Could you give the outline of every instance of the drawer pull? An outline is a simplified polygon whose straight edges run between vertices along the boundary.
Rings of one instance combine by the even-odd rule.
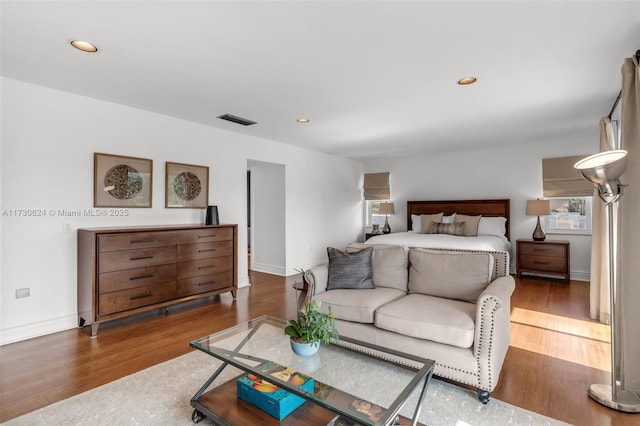
[[[215,265],[212,265],[208,266],[202,266],[198,268],[199,270],[206,269],[216,268],[216,266]]]
[[[199,235],[198,238],[214,238],[216,237],[215,233],[214,235]]]
[[[541,249],[534,248],[533,251],[540,252],[547,252],[548,250],[544,248],[539,248]]]
[[[152,278],[153,276],[153,274],[149,274],[147,275],[140,276],[134,277],[130,277],[129,279],[130,281],[142,279],[148,278]]]
[[[199,283],[198,286],[202,286],[214,284],[217,282],[215,281],[209,281],[207,282]]]
[[[552,262],[537,261],[534,261],[534,264],[544,265],[548,265]]]
[[[130,258],[131,261],[138,260],[152,259],[154,257],[152,256],[144,256],[140,257],[136,257]]]
[[[135,296],[131,297],[130,299],[131,301],[145,298],[152,297],[153,295],[153,294],[149,292],[149,293],[143,295]]]
[[[204,249],[202,250],[198,250],[199,253],[210,252],[214,252],[217,250],[215,249]]]
[[[154,239],[144,239],[140,240],[132,240],[131,239],[130,244],[145,243],[150,243],[154,241]]]

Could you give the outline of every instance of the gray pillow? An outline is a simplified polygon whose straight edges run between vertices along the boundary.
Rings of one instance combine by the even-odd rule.
[[[356,253],[349,254],[334,248],[328,246],[327,250],[329,261],[327,290],[340,289],[370,289],[374,288],[372,277],[373,272],[372,261],[373,247],[366,248]]]

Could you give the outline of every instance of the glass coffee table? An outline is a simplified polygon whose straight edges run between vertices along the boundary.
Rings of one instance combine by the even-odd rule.
[[[222,364],[191,399],[193,410],[192,419],[196,424],[206,417],[219,425],[259,424],[264,425],[325,425],[329,424],[360,425],[416,425],[434,367],[434,361],[345,338],[328,345],[322,345],[316,355],[305,357],[294,355],[284,331],[287,321],[268,316],[263,316],[191,342],[190,346],[221,360]],[[266,381],[304,399],[304,403],[281,421],[236,396],[237,379],[246,373]],[[266,363],[276,364],[314,379],[313,393],[296,384],[268,375],[262,367]],[[236,373],[230,375],[222,372],[229,367]],[[400,410],[409,412],[401,417]]]

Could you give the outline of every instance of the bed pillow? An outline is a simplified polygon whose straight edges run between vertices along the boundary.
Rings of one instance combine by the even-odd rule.
[[[432,222],[442,222],[443,213],[437,213],[439,214],[420,215],[421,224],[421,228],[420,233],[427,234],[432,234]]]
[[[432,234],[446,234],[458,236],[463,236],[464,232],[465,222],[445,223],[436,222],[432,222]]]
[[[455,218],[455,222],[465,222],[464,231],[464,236],[478,236],[478,230],[479,222],[482,216],[473,216],[458,214],[456,214]]]
[[[443,215],[442,222],[443,223],[447,224],[450,223],[454,223],[455,219],[455,213],[450,215],[444,216]]]
[[[478,235],[494,235],[502,237],[505,237],[506,233],[506,221],[507,221],[505,217],[481,217],[478,227]]]
[[[372,265],[373,246],[355,253],[349,254],[335,248],[327,247],[327,252],[329,260],[327,290],[340,289],[370,289],[374,288],[372,277],[373,272]]]
[[[460,253],[443,252],[437,253],[427,249],[411,248],[409,254],[409,284],[408,288],[410,294],[423,294],[438,297],[474,302],[489,284],[492,278],[494,262],[493,256],[488,253]]]

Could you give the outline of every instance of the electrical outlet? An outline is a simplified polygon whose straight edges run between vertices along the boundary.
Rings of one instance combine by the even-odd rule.
[[[16,289],[16,299],[30,297],[30,288],[22,288],[20,289]]]
[[[72,231],[71,224],[66,222],[64,223],[63,224],[63,231],[66,233],[70,233]]]

